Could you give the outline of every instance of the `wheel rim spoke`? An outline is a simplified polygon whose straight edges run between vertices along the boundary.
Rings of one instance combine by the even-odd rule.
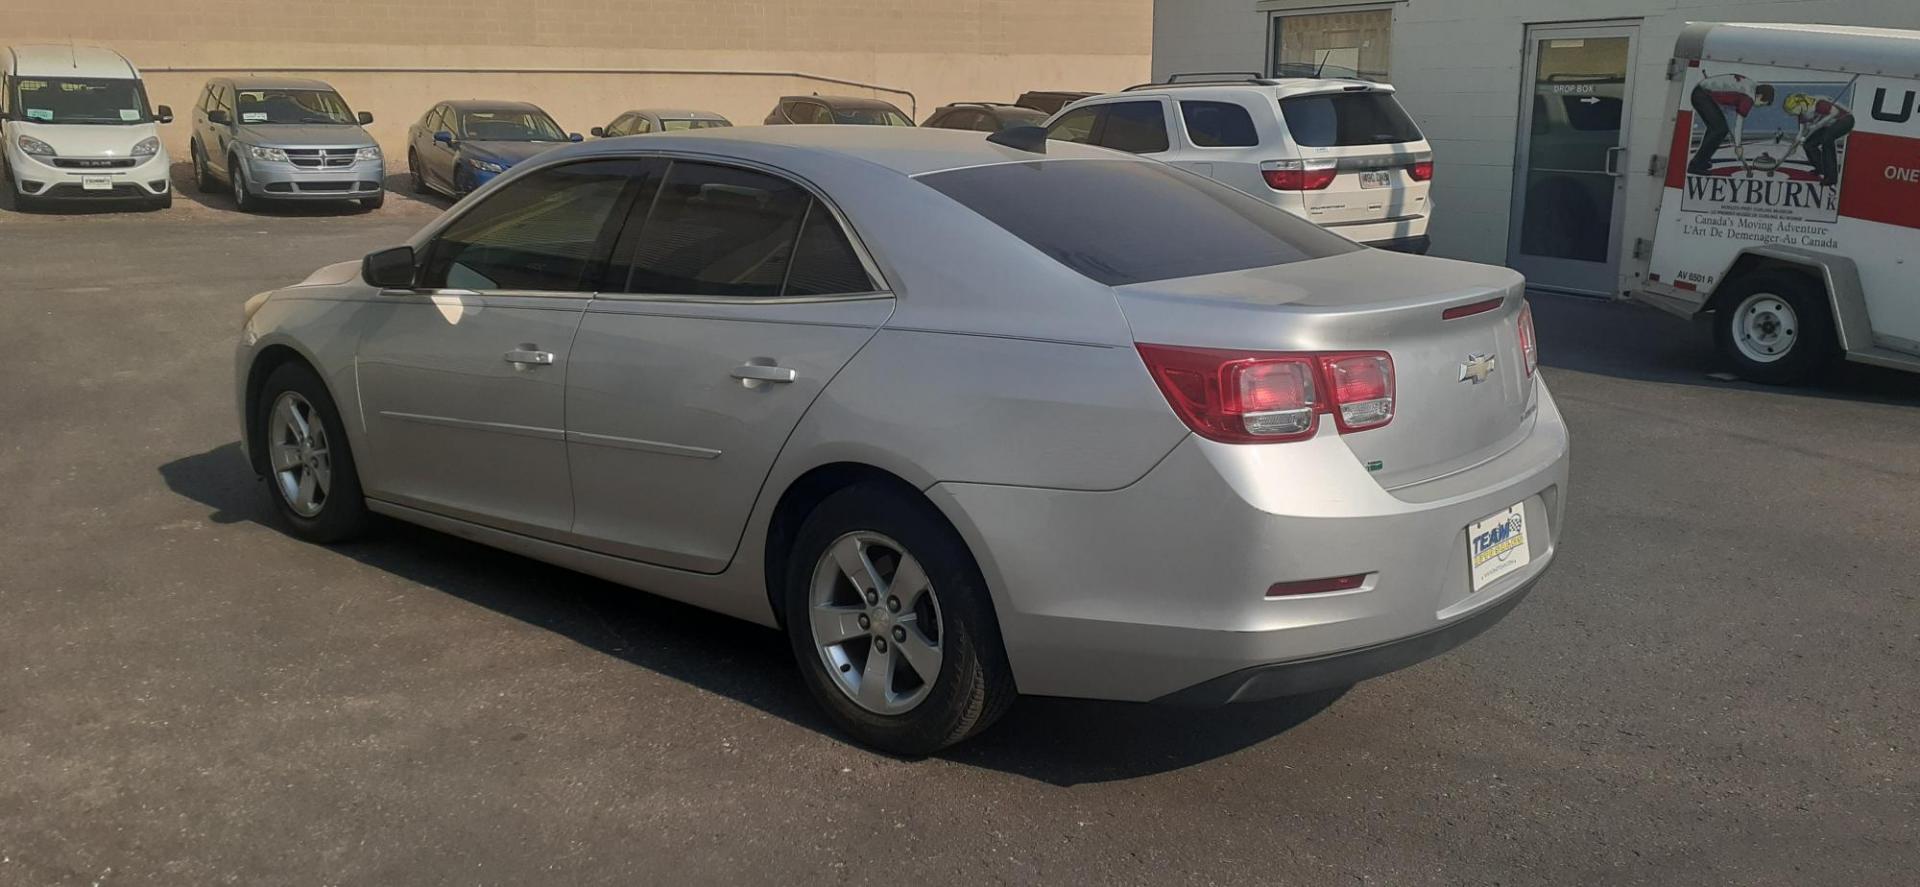
[[[859,682],[858,699],[874,710],[884,710],[888,705],[892,679],[892,645],[886,645],[883,650],[880,644],[875,644],[870,650]]]
[[[811,615],[814,639],[823,646],[834,646],[865,635],[869,632],[858,623],[863,610],[858,608],[817,605],[812,608]]]
[[[928,587],[929,581],[918,561],[909,554],[902,552],[900,562],[891,580],[886,583],[885,593],[898,598],[904,609],[911,606],[912,602]]]
[[[310,438],[310,429],[306,417],[301,414],[300,405],[295,399],[285,399],[283,403],[282,409],[289,428],[293,430],[299,441],[304,442]]]
[[[895,635],[898,639],[892,647],[897,649],[907,664],[924,683],[931,684],[938,678],[942,655],[939,649],[928,642],[919,629],[917,616],[901,618],[898,623],[904,630],[904,635]]]
[[[300,449],[296,444],[280,442],[275,442],[272,447],[272,467],[278,471],[282,471],[294,468],[300,465],[302,461]]]
[[[317,480],[313,472],[308,471],[302,473],[295,495],[294,507],[305,510],[311,510],[315,502],[317,493]]]
[[[834,545],[831,553],[839,569],[861,594],[878,591],[880,587],[877,574],[868,558],[858,536],[849,535]]]

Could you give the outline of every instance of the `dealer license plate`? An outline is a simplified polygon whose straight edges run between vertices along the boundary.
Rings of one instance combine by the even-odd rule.
[[[1387,170],[1375,170],[1373,171],[1361,171],[1360,178],[1362,188],[1379,188],[1391,186],[1391,172]]]
[[[1470,557],[1472,590],[1477,592],[1498,580],[1523,568],[1530,562],[1525,504],[1521,503],[1490,515],[1469,525],[1467,529],[1467,543]]]
[[[104,175],[89,175],[82,177],[81,181],[83,190],[112,190],[112,177]]]

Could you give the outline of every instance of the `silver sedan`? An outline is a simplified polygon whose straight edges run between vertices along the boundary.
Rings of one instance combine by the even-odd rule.
[[[235,377],[245,448],[291,532],[318,543],[347,539],[383,513],[786,631],[810,691],[851,736],[896,753],[923,754],[977,734],[1020,693],[1209,705],[1341,687],[1445,651],[1508,613],[1549,566],[1560,538],[1569,435],[1542,378],[1520,276],[1499,268],[1369,250],[1220,185],[1151,160],[1010,133],[845,127],[752,127],[645,136],[570,146],[514,168],[402,244],[249,300]]]

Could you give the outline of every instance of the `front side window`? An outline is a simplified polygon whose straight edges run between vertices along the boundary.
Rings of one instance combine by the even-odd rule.
[[[465,140],[484,141],[519,141],[523,142],[564,141],[568,138],[557,124],[541,110],[493,109],[489,110],[470,110],[461,112],[459,137]]]
[[[1291,15],[1275,13],[1271,16],[1269,72],[1274,77],[1357,78],[1380,82],[1388,82],[1392,13],[1389,8],[1356,11]]]
[[[1163,108],[1159,101],[1117,102],[1103,106],[1106,114],[1099,144],[1105,147],[1137,154],[1156,153],[1168,150],[1169,144]]]
[[[728,127],[732,125],[727,121],[718,119],[706,118],[685,119],[681,118],[670,118],[661,120],[661,131],[679,131]]]
[[[1290,135],[1298,145],[1312,147],[1361,146],[1404,143],[1422,140],[1422,136],[1418,128],[1389,92],[1342,92],[1289,97],[1279,102]]]
[[[1092,134],[1099,116],[1097,107],[1075,109],[1066,113],[1048,127],[1048,139],[1087,144],[1093,143]]]
[[[1188,137],[1196,147],[1253,147],[1260,143],[1250,113],[1241,105],[1228,102],[1180,101],[1179,106]]]
[[[903,113],[890,107],[855,107],[832,110],[830,119],[821,121],[841,124],[860,125],[903,126],[910,127],[914,125]]]
[[[332,90],[304,89],[242,89],[237,91],[239,123],[250,125],[277,124],[350,124],[356,122],[353,114],[342,98]]]
[[[1227,186],[1156,163],[1133,160],[1060,160],[1000,164],[934,173],[916,179],[964,205],[1060,263],[1100,283],[1114,286],[1278,265],[1361,249],[1357,244]]]
[[[632,120],[629,133],[634,134],[648,133],[653,131],[653,127],[651,119],[643,116],[637,116]]]
[[[54,124],[126,125],[152,122],[143,85],[136,79],[52,77],[19,77],[13,80],[10,98],[14,119]]]
[[[429,247],[420,287],[481,290],[590,291],[597,285],[608,240],[610,220],[624,190],[637,176],[640,165],[630,160],[605,160],[570,164],[542,170],[503,186],[443,230]]]
[[[796,124],[825,124],[832,123],[832,117],[824,106],[810,102],[796,102],[791,105],[788,112],[789,119]]]

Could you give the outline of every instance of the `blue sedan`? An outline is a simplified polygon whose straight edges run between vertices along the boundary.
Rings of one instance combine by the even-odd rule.
[[[408,141],[408,164],[416,193],[439,192],[458,199],[519,162],[563,143],[582,141],[580,134],[564,132],[544,110],[530,103],[470,100],[439,102],[410,127]]]

